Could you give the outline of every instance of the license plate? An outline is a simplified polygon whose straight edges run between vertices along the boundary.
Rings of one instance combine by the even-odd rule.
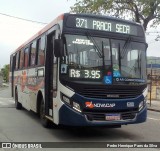
[[[109,121],[120,120],[121,118],[120,114],[106,114],[105,116],[105,120]]]

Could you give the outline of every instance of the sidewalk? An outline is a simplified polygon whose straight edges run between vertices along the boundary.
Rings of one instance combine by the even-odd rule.
[[[151,106],[150,104],[150,100],[147,100],[147,104],[148,110],[159,112],[160,112],[160,100],[151,100]]]

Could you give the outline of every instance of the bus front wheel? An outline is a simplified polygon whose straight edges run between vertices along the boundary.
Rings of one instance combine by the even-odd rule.
[[[16,88],[15,95],[15,105],[16,109],[21,110],[22,108],[22,104],[18,102],[18,93]]]

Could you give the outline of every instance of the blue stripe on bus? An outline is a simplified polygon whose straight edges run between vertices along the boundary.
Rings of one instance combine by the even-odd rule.
[[[83,113],[84,112],[80,113],[78,112],[73,109],[65,104],[60,108],[59,113],[59,124],[73,126],[99,126],[116,125],[133,124],[145,122],[146,120],[147,112],[147,108],[145,104],[145,106],[137,115],[135,119],[126,121],[119,121],[121,122],[113,121],[89,121]],[[101,110],[104,114],[105,111],[113,111],[116,113],[117,109],[120,113],[120,111],[127,110],[128,108],[128,112],[130,109],[137,108],[138,110],[139,104],[143,99],[144,101],[144,96],[142,95],[138,96],[140,97],[129,99],[96,99],[86,98],[80,95],[76,94],[71,98],[72,102],[73,100],[81,105],[81,108],[86,109],[85,104],[86,100],[87,101],[94,103],[114,103],[116,104],[115,107],[107,108],[92,108],[90,112],[98,110],[100,112]],[[127,102],[134,102],[134,107],[127,107]]]
[[[117,126],[129,124],[134,124],[141,123],[146,121],[147,112],[147,108],[146,106],[141,110],[142,111],[138,113],[136,119],[132,121],[126,121],[116,122],[112,121],[114,122],[102,121],[89,121],[84,117],[86,116],[82,114],[75,111],[71,108],[67,106],[65,104],[60,108],[59,113],[59,123],[60,125],[75,126],[108,126],[112,125],[116,126],[117,124]]]
[[[135,98],[131,98],[119,99],[105,99],[91,98],[87,98],[82,96],[78,94],[76,94],[72,96],[71,100],[72,100],[80,104],[83,109],[87,109],[86,106],[85,102],[91,102],[95,104],[97,103],[104,104],[106,103],[111,104],[115,103],[115,106],[114,107],[102,108],[94,108],[91,110],[101,110],[99,109],[106,110],[110,110],[114,111],[119,110],[124,110],[128,109],[130,110],[136,108],[140,107],[139,106],[139,104],[143,99],[144,101],[144,97],[145,96],[141,95]],[[134,106],[133,107],[129,106],[131,107],[127,107],[127,102],[128,104],[131,103],[134,102]]]

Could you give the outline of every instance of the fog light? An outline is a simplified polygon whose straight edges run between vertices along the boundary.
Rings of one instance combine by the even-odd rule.
[[[78,103],[74,102],[73,103],[73,107],[76,111],[81,112],[80,105]]]
[[[143,106],[144,106],[144,102],[142,100],[139,104],[139,111],[142,110]]]

